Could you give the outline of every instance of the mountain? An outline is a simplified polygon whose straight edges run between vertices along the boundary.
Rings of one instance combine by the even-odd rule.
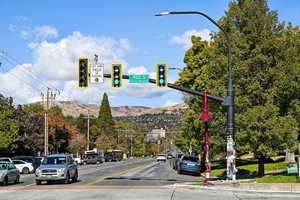
[[[170,114],[181,110],[185,110],[188,106],[185,104],[177,104],[173,106],[163,107],[159,107],[153,108],[141,106],[129,106],[111,107],[112,115],[114,117],[135,116],[139,116],[147,114],[159,114],[163,113]],[[82,104],[78,102],[70,101],[56,101],[53,105],[53,106],[57,106],[61,108],[64,115],[66,116],[70,116],[77,117],[81,114],[87,115],[89,111],[89,114],[94,116],[98,116],[99,109],[99,105],[93,104]]]
[[[174,129],[178,129],[182,126],[183,120],[183,116],[184,112],[187,108],[187,104],[177,104],[173,106],[161,107],[153,108],[141,106],[129,106],[111,107],[112,115],[115,120],[120,120],[133,123],[136,123],[144,126],[146,129],[151,130],[155,128]],[[61,108],[64,115],[69,116],[77,117],[81,114],[86,115],[98,116],[99,109],[99,105],[91,104],[82,104],[78,102],[68,101],[57,101],[51,106],[57,106]]]

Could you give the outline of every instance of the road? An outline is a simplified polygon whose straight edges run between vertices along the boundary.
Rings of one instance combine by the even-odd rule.
[[[34,175],[21,175],[21,184],[10,184],[4,187],[0,187],[0,199],[11,200],[39,200],[62,199],[66,200],[105,199],[111,200],[118,199],[134,199],[144,200],[153,199],[157,200],[164,199],[220,199],[224,200],[239,199],[299,199],[299,197],[292,194],[272,194],[226,191],[219,190],[195,189],[190,189],[179,185],[188,182],[196,182],[203,179],[199,176],[193,176],[189,174],[179,175],[175,171],[171,169],[168,162],[157,162],[152,159],[140,159],[138,160],[130,160],[118,162],[106,163],[95,165],[87,165],[79,167],[79,182],[66,185],[61,183],[35,185]]]

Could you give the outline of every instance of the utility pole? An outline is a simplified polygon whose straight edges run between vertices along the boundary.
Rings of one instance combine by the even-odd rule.
[[[84,118],[88,119],[87,120],[87,140],[86,138],[87,145],[86,150],[88,151],[89,150],[90,142],[90,119],[93,118],[95,118],[91,116],[88,110],[88,116]]]
[[[42,93],[41,94],[45,112],[44,115],[44,154],[46,157],[49,153],[49,131],[48,118],[48,114],[49,108],[51,108],[55,99],[57,95],[57,94],[51,91],[50,92],[50,88],[47,88],[47,90],[46,94]]]

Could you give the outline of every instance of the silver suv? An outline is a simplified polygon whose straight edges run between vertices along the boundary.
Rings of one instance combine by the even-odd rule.
[[[64,181],[65,184],[70,183],[70,179],[74,182],[76,182],[78,178],[78,171],[77,166],[74,161],[71,155],[67,154],[52,154],[54,155],[50,155],[46,156],[40,166],[37,169],[35,173],[36,185],[40,185],[42,181],[47,181],[47,183],[51,182],[52,181]]]

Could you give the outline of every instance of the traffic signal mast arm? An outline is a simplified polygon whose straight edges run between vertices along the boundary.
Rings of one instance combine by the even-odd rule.
[[[204,96],[204,92],[201,92],[197,91],[187,88],[182,87],[171,83],[168,83],[168,87],[174,89],[187,93],[198,96]],[[207,97],[214,100],[218,101],[222,103],[225,103],[225,98],[217,96],[211,95],[208,94]],[[129,75],[122,75],[122,79],[129,79]],[[156,84],[156,80],[154,79],[149,79],[149,82],[155,84]],[[111,78],[111,75],[109,74],[104,74],[104,78]]]

